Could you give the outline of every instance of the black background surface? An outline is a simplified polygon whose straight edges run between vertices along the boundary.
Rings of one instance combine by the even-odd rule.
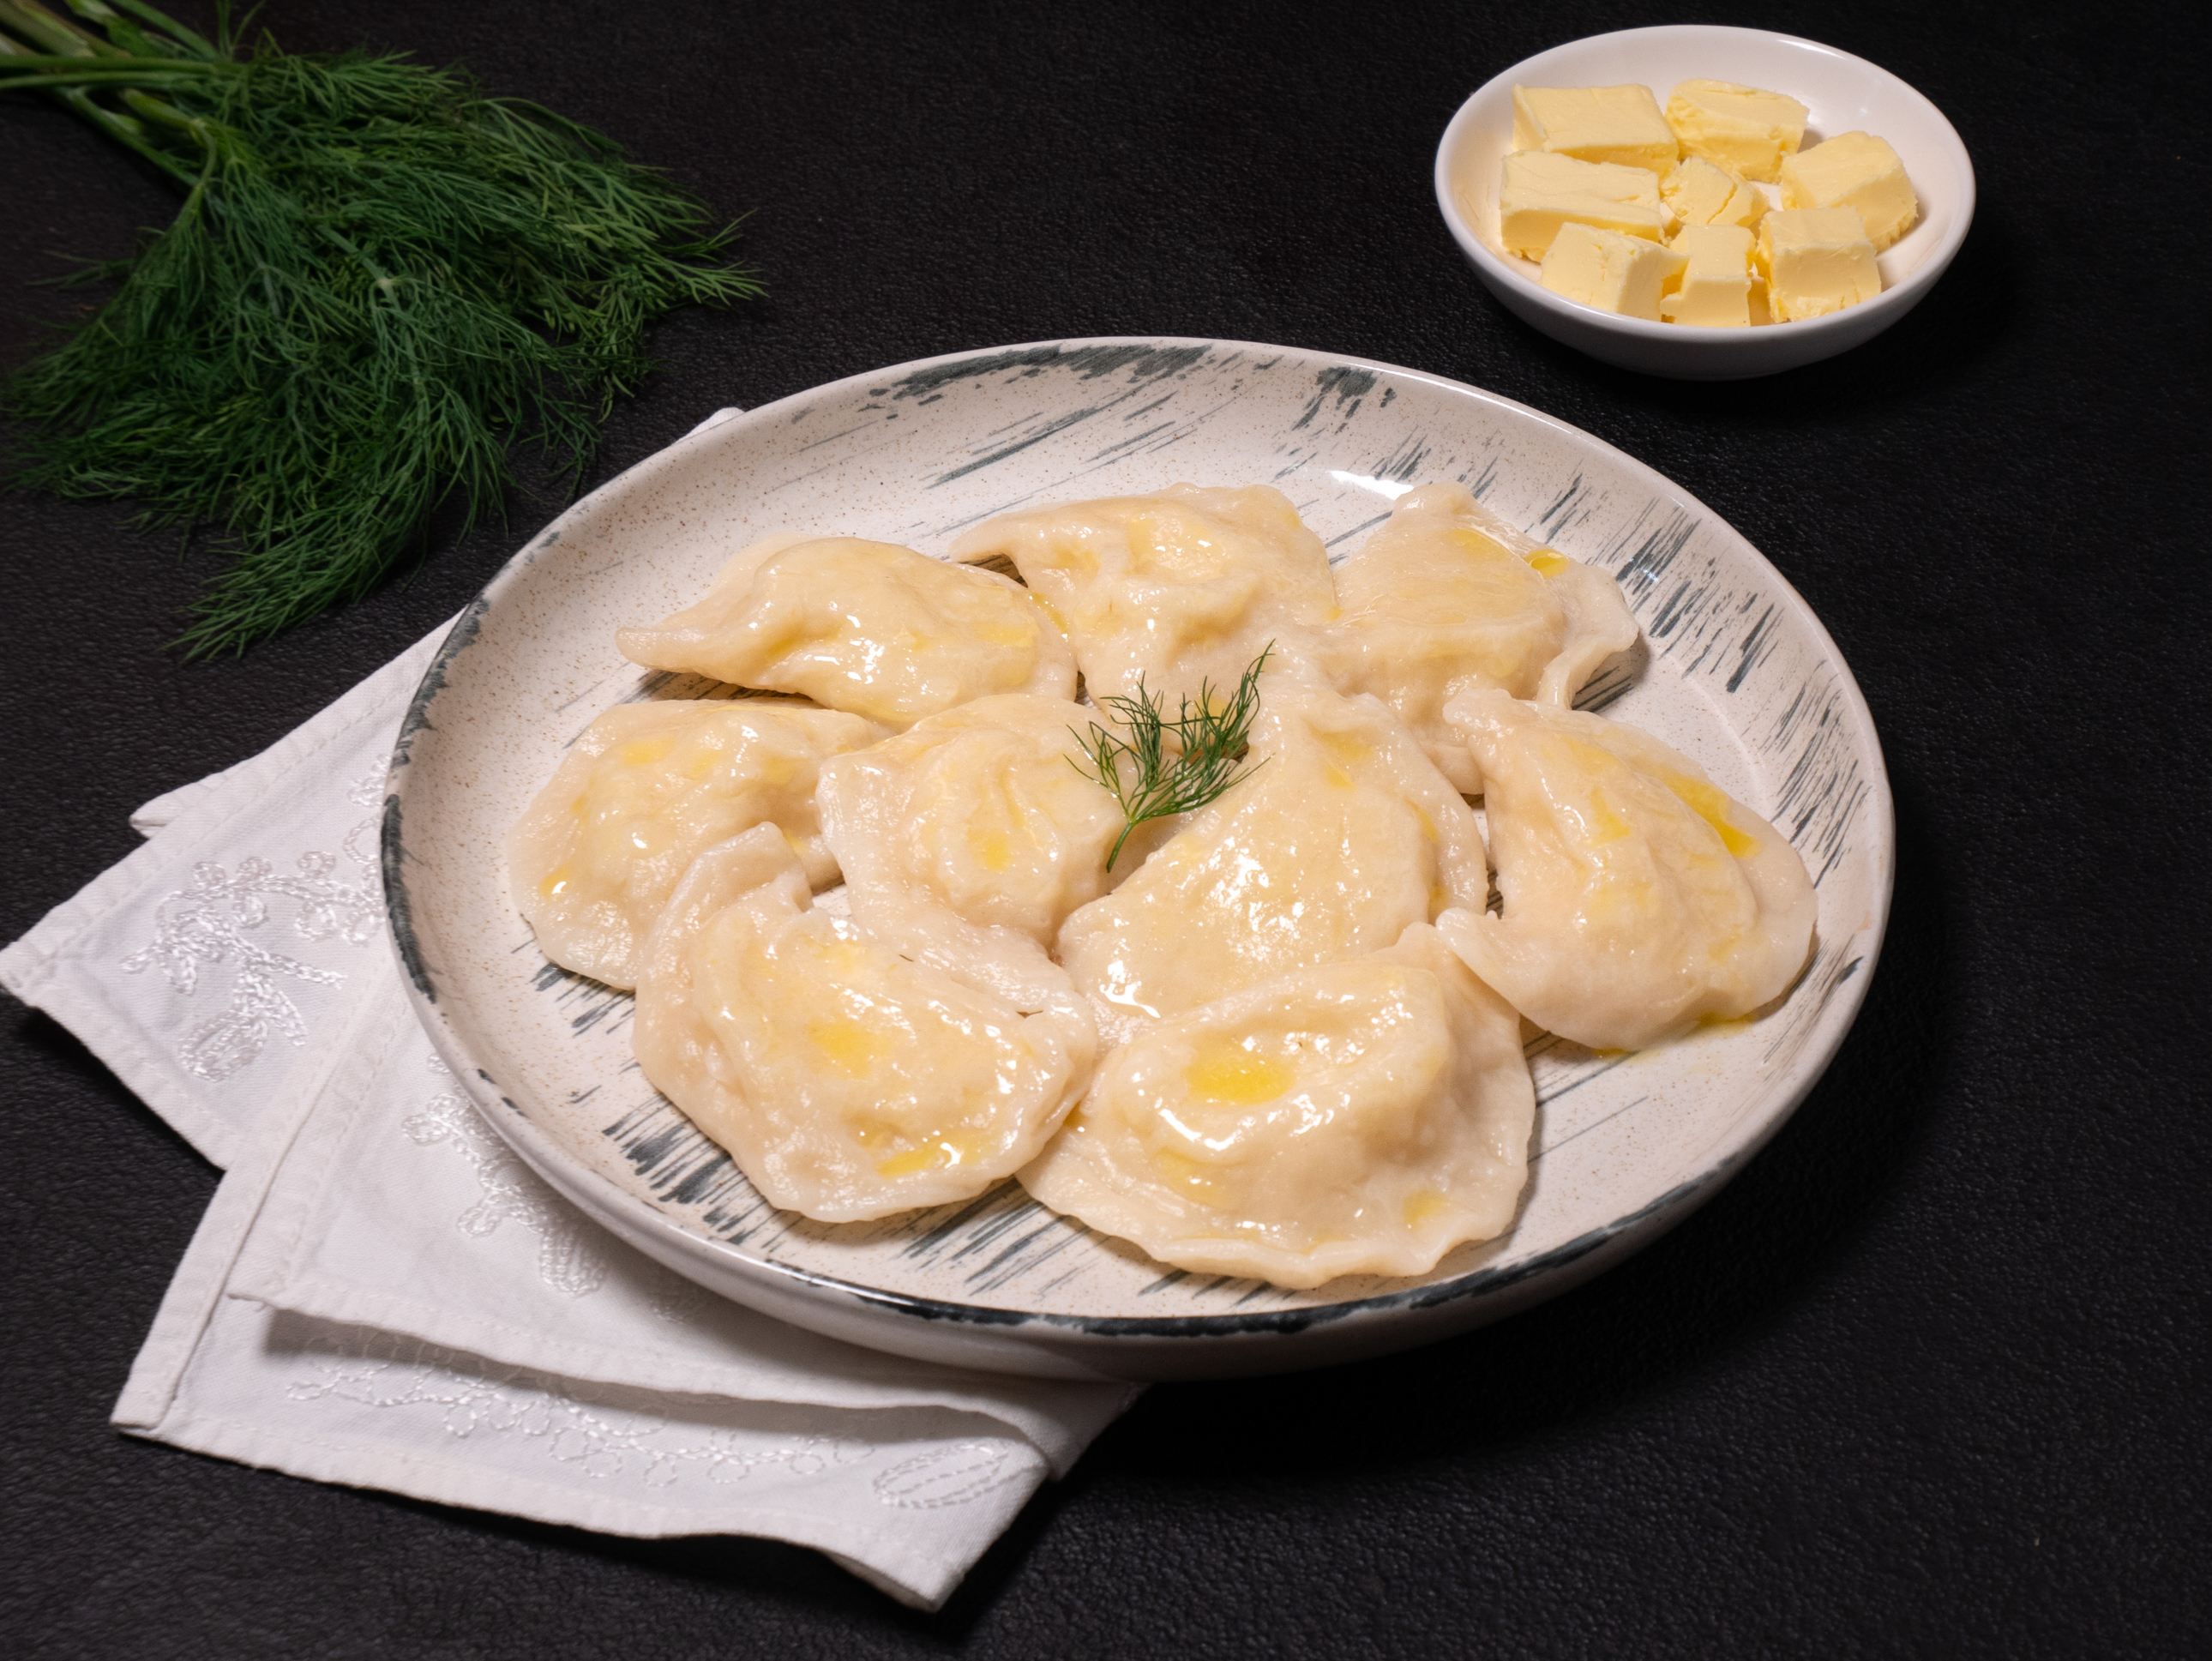
[[[667,444],[707,413],[927,354],[1075,334],[1162,333],[1291,343],[1459,377],[1580,425],[1663,472],[1742,529],[1813,604],[1857,674],[1882,734],[1897,800],[1899,869],[1889,943],[1859,1023],[1826,1078],[1765,1154],[1679,1232],[1582,1290],[1499,1326],[1410,1355],[1298,1378],[1156,1389],[1029,1510],[940,1615],[906,1611],[810,1552],[751,1540],[632,1542],[305,1482],[118,1437],[106,1415],[217,1175],[52,1021],[0,1008],[5,1241],[0,1646],[43,1656],[2203,1654],[2212,1644],[2204,1226],[2212,1137],[2204,1056],[2205,567],[2206,62],[2177,7],[1850,4],[1696,9],[1693,17],[1792,31],[1875,59],[1928,94],[1963,133],[1982,191],[1972,235],[1935,294],[1895,329],[1843,358],[1757,383],[1696,386],[1613,371],[1534,334],[1487,298],[1439,223],[1429,185],[1434,143],[1460,100],[1509,63],[1571,37],[1676,17],[1622,5],[1170,5],[277,3],[265,17],[290,47],[404,46],[599,126],[747,224],[771,297],[659,329],[663,374],[611,422],[595,483]],[[525,502],[348,613],[231,661],[185,667],[162,648],[207,566],[125,531],[122,511],[0,496],[3,940],[132,849],[131,806],[268,744],[456,609],[559,503]],[[0,368],[21,362],[71,298],[26,285],[172,216],[169,189],[55,107],[0,98]]]

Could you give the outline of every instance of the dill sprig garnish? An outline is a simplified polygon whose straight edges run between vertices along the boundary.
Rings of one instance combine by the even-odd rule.
[[[1076,734],[1090,767],[1069,758],[1072,765],[1113,794],[1127,821],[1105,860],[1109,872],[1128,837],[1139,824],[1157,818],[1194,812],[1218,798],[1244,774],[1239,770],[1249,746],[1249,731],[1258,708],[1260,675],[1273,645],[1272,642],[1244,672],[1235,694],[1224,705],[1216,709],[1210,682],[1202,681],[1197,702],[1183,697],[1177,717],[1165,716],[1162,695],[1147,692],[1140,674],[1135,697],[1108,696],[1099,701],[1128,733],[1126,738],[1093,721],[1086,736]],[[1124,777],[1125,763],[1134,776]]]
[[[190,655],[239,648],[364,594],[425,536],[433,511],[458,496],[471,524],[513,487],[509,445],[531,441],[578,480],[615,399],[632,392],[652,366],[641,348],[644,325],[675,307],[758,295],[753,273],[720,262],[734,228],[716,228],[704,206],[598,133],[532,103],[485,96],[464,75],[391,55],[283,53],[265,34],[242,54],[228,21],[210,43],[139,0],[68,0],[96,33],[29,0],[0,0],[0,90],[47,90],[188,189],[176,222],[131,255],[82,273],[119,284],[112,298],[61,345],[15,374],[0,404],[23,428],[16,482],[74,497],[134,499],[142,526],[210,527],[234,560],[203,593],[180,642]]]

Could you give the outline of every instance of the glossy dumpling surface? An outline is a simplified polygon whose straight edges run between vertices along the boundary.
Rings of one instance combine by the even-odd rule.
[[[1778,830],[1714,786],[1691,760],[1638,731],[1585,713],[1547,709],[1488,690],[1459,694],[1446,708],[1484,775],[1489,837],[1504,903],[1502,915],[1455,909],[1438,919],[1438,930],[1480,977],[1532,1020],[1574,1041],[1601,1050],[1641,1049],[1701,1020],[1746,1015],[1788,989],[1808,958],[1817,898],[1800,857]]]
[[[1335,618],[1336,599],[1326,551],[1281,493],[1269,487],[1207,488],[1182,484],[1152,496],[1099,499],[996,519],[964,535],[952,545],[956,560],[1010,557],[1033,593],[1049,605],[1073,643],[1092,698],[1135,695],[1140,676],[1146,691],[1164,697],[1170,715],[1208,684],[1218,691],[1234,688],[1250,664],[1273,642],[1279,654],[1296,651],[1306,631]]]
[[[600,715],[573,745],[552,778],[508,835],[506,849],[511,891],[548,958],[617,988],[635,984],[636,953],[646,933],[694,856],[702,849],[767,821],[787,836],[811,881],[823,886],[836,879],[836,863],[821,837],[814,797],[821,760],[875,741],[881,730],[851,715],[759,700],[645,702],[618,705]]]
[[[690,950],[707,924],[730,905],[769,886],[784,889],[793,910],[805,905],[810,885],[791,849],[772,826],[762,826],[702,851],[689,867],[641,946],[631,1033],[633,1052],[648,1081],[718,1142],[730,1146],[714,1127],[737,1122],[747,1110],[734,1069],[715,1040],[712,1029],[693,1003]]]
[[[1443,719],[1443,704],[1455,691],[1476,685],[1503,688],[1516,696],[1565,705],[1605,659],[1633,645],[1638,631],[1613,578],[1549,549],[1512,550],[1499,526],[1462,484],[1426,485],[1401,496],[1390,517],[1334,573],[1343,618],[1328,634],[1328,668],[1340,688],[1376,695],[1391,706],[1456,788],[1473,793],[1482,786],[1462,740]]]
[[[1102,1032],[1118,1041],[1144,1019],[1178,1013],[1290,970],[1364,954],[1392,944],[1412,922],[1428,922],[1449,905],[1482,905],[1488,874],[1474,816],[1389,711],[1373,698],[1345,698],[1316,681],[1272,672],[1263,677],[1246,773],[1214,804],[1196,812],[1118,888],[1072,914],[1059,937],[1060,958],[1098,1009]]]
[[[734,684],[793,692],[896,728],[982,696],[1018,691],[1072,698],[1075,689],[1075,663],[1065,637],[1020,585],[996,574],[936,560],[894,545],[844,537],[757,546],[738,556],[697,604],[649,628],[619,629],[617,643],[626,656],[647,666],[702,673]]]
[[[1349,961],[1299,970],[1148,1027],[1105,1061],[1079,1109],[1021,1180],[1043,1203],[1138,1245],[1161,1262],[1196,1273],[1251,1276],[1302,1289],[1346,1274],[1413,1275],[1426,1273],[1453,1244],[1494,1237],[1510,1225],[1524,1180],[1534,1098],[1514,1012],[1474,977],[1425,924],[1413,925],[1397,945]]]
[[[1011,693],[986,698],[928,718],[886,741],[837,758],[824,768],[817,798],[826,837],[845,874],[853,915],[873,937],[917,960],[956,972],[1031,1011],[1073,996],[1073,984],[1047,951],[1068,913],[1107,890],[1106,855],[1124,824],[1121,811],[1108,792],[1072,764],[1095,710],[1062,699]],[[1126,853],[1117,865],[1124,876],[1138,863]]]
[[[702,856],[649,941],[634,1043],[647,1077],[723,1147],[771,1203],[823,1221],[854,1221],[970,1197],[1035,1157],[1089,1079],[1088,1035],[1054,1015],[1025,1016],[998,997],[905,958],[867,938],[852,921],[809,908],[803,874],[755,832]]]

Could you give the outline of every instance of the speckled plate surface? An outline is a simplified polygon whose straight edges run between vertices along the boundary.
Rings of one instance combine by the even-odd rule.
[[[520,551],[465,614],[424,681],[394,756],[383,835],[392,932],[427,1030],[497,1130],[552,1184],[619,1236],[712,1289],[807,1327],[880,1348],[960,1365],[1059,1376],[1194,1377],[1293,1369],[1391,1350],[1469,1327],[1565,1289],[1657,1235],[1711,1194],[1784,1121],[1826,1066],[1860,1006],[1886,922],[1894,859],[1890,795],[1871,719],[1849,671],[1811,611],[1744,538],[1656,473],[1584,434],[1519,405],[1431,375],[1268,345],[1144,338],[1044,344],[934,359],[836,383],[709,424],[592,494]],[[1792,837],[1819,885],[1816,956],[1778,1010],[1641,1055],[1607,1058],[1548,1037],[1529,1047],[1540,1104],[1522,1214],[1504,1238],[1458,1249],[1418,1281],[1346,1278],[1308,1293],[1179,1273],[1040,1208],[1010,1182],[968,1203],[861,1225],[822,1226],[769,1207],[726,1156],[643,1080],[629,1051],[629,998],[547,964],[507,897],[500,840],[585,725],[613,703],[702,691],[621,659],[613,631],[687,605],[734,551],[776,528],[879,538],[939,555],[959,530],[1010,508],[1191,482],[1276,484],[1340,557],[1412,483],[1457,478],[1509,521],[1618,577],[1645,630],[1646,648],[1607,672],[1583,699],[1677,745]]]

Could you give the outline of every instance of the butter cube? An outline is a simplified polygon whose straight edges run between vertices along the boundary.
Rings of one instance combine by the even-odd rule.
[[[1567,299],[1607,311],[1655,321],[1660,320],[1659,302],[1664,287],[1680,275],[1687,262],[1685,256],[1651,241],[1571,222],[1562,224],[1540,265],[1541,285]]]
[[[1791,209],[1855,208],[1860,214],[1875,251],[1889,247],[1912,226],[1918,216],[1917,198],[1895,150],[1882,138],[1861,131],[1841,133],[1786,161],[1781,170],[1783,206]]]
[[[1676,141],[1650,88],[1638,84],[1575,88],[1526,88],[1516,84],[1512,89],[1515,113],[1513,148],[1516,150],[1545,150],[1592,162],[1608,162],[1644,168],[1662,175],[1674,167],[1679,154]]]
[[[1659,309],[1662,319],[1679,324],[1715,327],[1747,327],[1750,326],[1751,262],[1755,238],[1751,229],[1739,225],[1695,225],[1684,227],[1671,244],[1673,251],[1686,257],[1687,264],[1679,279],[1662,294]]]
[[[1847,207],[1773,210],[1761,220],[1754,252],[1755,262],[1766,287],[1769,308],[1775,322],[1789,322],[1826,315],[1875,297],[1881,289],[1874,250],[1856,210]]]
[[[1672,90],[1665,116],[1683,152],[1712,161],[1752,181],[1775,182],[1784,159],[1799,150],[1809,113],[1806,105],[1788,95],[1728,82],[1702,79],[1682,82]]]
[[[1687,155],[1661,184],[1662,200],[1684,225],[1724,224],[1752,228],[1769,209],[1765,195],[1748,181],[1705,158]]]
[[[1590,194],[1614,201],[1639,203],[1656,207],[1662,202],[1660,176],[1650,169],[1610,163],[1591,162],[1542,149],[1510,153],[1503,159],[1505,185],[1545,194]]]
[[[1674,228],[1674,214],[1662,204],[1658,176],[1649,169],[1592,162],[1539,150],[1510,154],[1504,158],[1499,200],[1501,241],[1509,252],[1540,261],[1561,224],[1571,221],[1657,241]]]

